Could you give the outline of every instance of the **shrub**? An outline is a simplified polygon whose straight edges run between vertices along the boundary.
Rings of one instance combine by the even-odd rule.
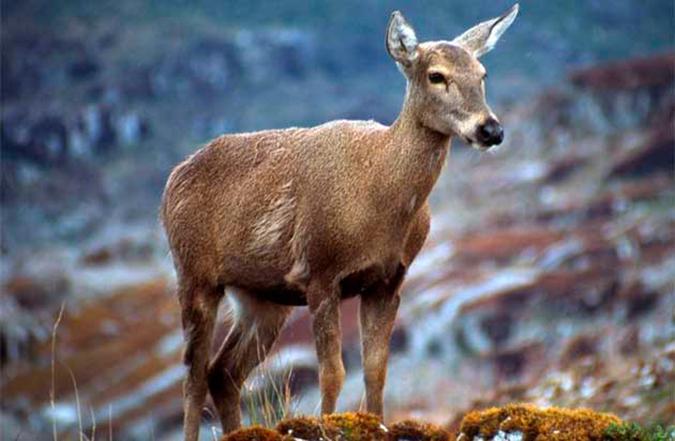
[[[622,423],[620,424],[612,424],[606,429],[604,434],[606,441],[671,441],[675,440],[675,426],[671,426],[664,429],[661,425],[655,425],[645,428],[636,423]]]

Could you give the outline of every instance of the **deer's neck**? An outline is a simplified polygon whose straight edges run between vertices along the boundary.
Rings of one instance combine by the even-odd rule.
[[[392,208],[402,210],[404,215],[409,211],[411,215],[426,201],[442,169],[450,144],[450,136],[438,132],[423,126],[406,100],[397,120],[388,129],[389,141],[384,153],[385,169],[381,175],[384,180],[388,195]]]

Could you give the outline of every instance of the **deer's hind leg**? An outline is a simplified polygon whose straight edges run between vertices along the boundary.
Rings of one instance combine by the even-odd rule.
[[[238,428],[241,422],[240,403],[240,390],[246,379],[253,369],[264,360],[277,338],[291,310],[289,306],[284,306],[261,300],[242,290],[229,290],[228,295],[234,302],[234,322],[231,329],[210,365],[208,375],[209,389],[217,411],[221,420],[223,432],[227,433]]]
[[[194,441],[198,439],[202,412],[208,387],[207,382],[207,372],[212,336],[219,302],[222,296],[222,291],[216,287],[212,287],[206,284],[200,284],[182,277],[178,284],[178,295],[181,306],[182,321],[185,339],[184,363],[187,367],[187,373],[184,385],[184,426],[185,440]]]

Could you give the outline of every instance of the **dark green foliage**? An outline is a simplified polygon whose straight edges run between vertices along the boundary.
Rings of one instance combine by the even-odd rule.
[[[605,439],[608,441],[671,441],[675,440],[675,426],[669,426],[665,428],[660,425],[654,425],[647,427],[643,427],[636,423],[624,423],[620,424],[613,424],[608,427],[605,432]]]

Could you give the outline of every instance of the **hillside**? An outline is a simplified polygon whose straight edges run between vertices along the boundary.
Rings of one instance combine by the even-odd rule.
[[[336,118],[373,119],[387,124],[392,121],[400,108],[404,81],[383,49],[383,31],[391,9],[402,8],[424,39],[452,38],[471,24],[505,10],[511,3],[485,0],[453,3],[431,0],[418,7],[381,1],[313,2],[312,8],[300,1],[281,2],[273,8],[238,0],[223,6],[214,0],[156,2],[124,0],[95,2],[30,0],[2,3],[2,105],[0,111],[2,154],[2,253],[9,256],[39,246],[42,241],[76,244],[118,222],[154,222],[161,188],[172,166],[216,134],[279,127],[312,125]],[[565,79],[566,71],[599,62],[660,52],[672,46],[673,4],[667,0],[615,1],[609,9],[601,2],[575,0],[555,5],[525,0],[518,24],[505,36],[498,51],[483,58],[490,73],[488,95],[499,114]]]
[[[391,8],[403,9],[425,38],[450,37],[477,20],[494,15],[511,4],[484,0],[453,5],[431,0],[417,6],[376,1],[317,2],[315,6],[293,0],[273,9],[235,0],[225,8],[217,1],[27,1],[2,3],[2,82],[0,188],[0,287],[0,438],[5,439],[50,439],[53,425],[63,440],[76,438],[78,427],[102,440],[112,430],[115,439],[180,439],[182,337],[171,262],[156,218],[160,194],[171,167],[217,133],[317,123],[336,118],[373,118],[384,123],[394,120],[405,84],[381,46],[383,28]],[[490,73],[487,96],[506,127],[506,143],[484,155],[456,142],[432,197],[432,234],[405,282],[401,310],[394,334],[386,394],[387,428],[410,419],[436,424],[445,433],[458,434],[467,414],[493,428],[504,411],[469,412],[518,402],[610,412],[627,422],[673,424],[675,371],[675,235],[674,136],[675,94],[672,3],[661,0],[604,2],[575,0],[555,4],[525,0],[519,20],[485,61]],[[307,310],[299,307],[289,321],[273,356],[246,384],[246,422],[275,426],[280,418],[316,414],[318,401],[316,364]],[[355,300],[343,303],[344,357],[348,375],[338,410],[357,411],[363,400]],[[203,435],[210,436],[217,425],[214,415],[206,414]],[[227,332],[227,323],[219,324],[216,342]]]
[[[468,410],[520,400],[541,405],[582,406],[610,411],[630,421],[672,423],[672,385],[675,380],[675,329],[672,318],[675,265],[675,226],[673,206],[673,133],[667,129],[673,110],[672,54],[613,64],[573,73],[568,84],[511,109],[504,122],[511,132],[508,143],[492,154],[481,155],[456,147],[434,196],[435,214],[431,238],[409,274],[394,341],[386,399],[390,422],[415,416],[453,428]],[[5,278],[3,304],[3,417],[26,430],[45,431],[51,414],[66,434],[78,423],[73,380],[85,428],[103,420],[126,439],[144,439],[148,431],[168,437],[180,425],[181,335],[169,261],[155,225],[113,227],[91,239],[78,249],[54,246],[17,258]],[[254,407],[271,392],[269,380],[287,382],[293,396],[288,409],[275,412],[314,413],[318,399],[315,365],[307,313],[301,307],[288,323],[274,357],[249,384],[246,401]],[[354,301],[343,304],[347,383],[339,405],[342,410],[357,410],[362,400]],[[56,334],[55,408],[48,405],[51,382],[51,326],[62,299],[67,308]],[[263,421],[270,414],[248,414],[250,421]]]

